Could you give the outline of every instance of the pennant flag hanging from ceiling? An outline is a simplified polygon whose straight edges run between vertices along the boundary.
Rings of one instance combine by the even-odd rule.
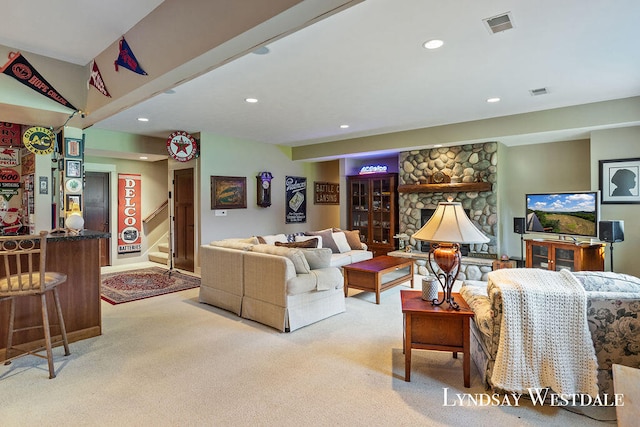
[[[97,90],[105,96],[111,97],[107,89],[96,62],[93,60],[92,62],[90,78],[89,77],[88,85],[94,86]]]
[[[0,72],[13,77],[21,83],[66,107],[75,111],[79,110],[63,97],[53,88],[51,84],[47,82],[19,52],[10,52],[8,56],[9,60],[0,70]]]
[[[148,75],[140,66],[136,58],[128,44],[123,36],[120,41],[119,48],[119,55],[114,63],[116,72],[118,69],[118,65],[122,66],[130,70],[142,75]]]

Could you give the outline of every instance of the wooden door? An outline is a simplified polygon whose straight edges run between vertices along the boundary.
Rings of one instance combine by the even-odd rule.
[[[194,194],[193,169],[183,169],[174,171],[174,237],[174,264],[175,268],[181,269],[189,271],[194,271],[194,246],[195,242],[194,217],[194,210],[193,206]]]
[[[84,193],[84,210],[83,214],[85,221],[85,229],[97,231],[109,232],[110,228],[109,218],[110,214],[109,173],[97,172],[86,172],[85,177],[86,177]],[[100,261],[100,266],[105,266],[110,265],[110,239],[99,239]]]

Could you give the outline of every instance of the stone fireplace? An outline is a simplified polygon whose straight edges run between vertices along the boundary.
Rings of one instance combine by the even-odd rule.
[[[423,224],[423,210],[428,209],[435,210],[439,202],[449,200],[460,202],[474,224],[490,239],[489,243],[468,245],[468,254],[463,257],[463,264],[474,264],[473,258],[482,259],[477,263],[485,273],[488,259],[496,258],[498,253],[497,243],[498,239],[497,171],[497,142],[485,143],[402,152],[399,157],[399,232],[412,236]],[[445,174],[450,179],[450,183],[430,183],[430,177],[437,172]],[[421,242],[411,238],[408,243],[414,252],[421,252]]]

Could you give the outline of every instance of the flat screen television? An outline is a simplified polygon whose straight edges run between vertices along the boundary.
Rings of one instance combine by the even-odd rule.
[[[589,237],[597,237],[597,227],[599,219],[599,195],[597,191],[583,191],[579,192],[570,192],[526,194],[526,233],[546,233],[558,235]]]

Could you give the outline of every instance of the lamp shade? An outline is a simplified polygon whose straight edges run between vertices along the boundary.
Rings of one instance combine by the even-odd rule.
[[[486,243],[490,241],[471,221],[464,211],[460,202],[440,202],[435,212],[426,224],[411,236],[416,240],[451,243]]]

